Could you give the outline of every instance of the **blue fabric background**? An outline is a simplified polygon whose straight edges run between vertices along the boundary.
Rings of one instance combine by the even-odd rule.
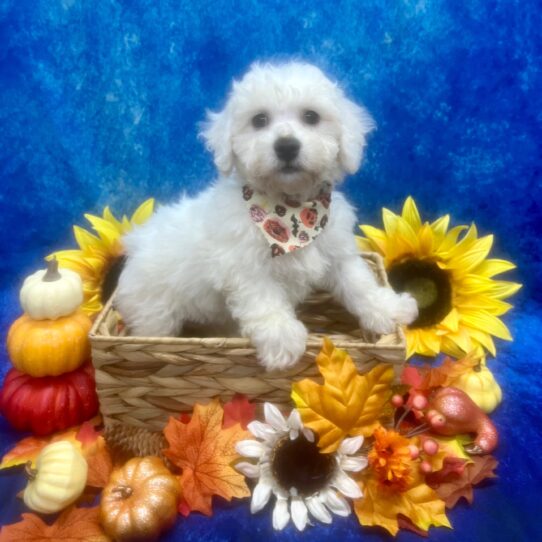
[[[541,10],[538,0],[445,0],[278,2],[259,0],[190,2],[165,0],[113,1],[51,0],[47,2],[0,0],[0,339],[3,343],[10,323],[19,315],[17,291],[23,276],[39,267],[43,256],[56,249],[72,246],[71,224],[82,223],[83,212],[99,212],[108,203],[116,213],[130,212],[149,195],[168,203],[184,190],[193,193],[204,187],[215,174],[211,159],[197,139],[197,125],[207,108],[220,108],[232,78],[240,76],[254,60],[298,57],[320,65],[371,111],[380,127],[371,137],[363,170],[345,182],[344,189],[358,207],[361,222],[379,222],[379,209],[386,205],[397,211],[405,196],[412,193],[429,219],[451,211],[455,223],[475,221],[482,233],[496,232],[495,254],[518,262],[516,278],[525,284],[514,312],[506,317],[517,342],[499,345],[498,359],[491,364],[504,389],[505,401],[493,417],[501,431],[499,480],[476,491],[474,507],[460,505],[449,514],[455,530],[431,530],[432,540],[497,541],[542,539],[540,401],[542,374],[539,351],[542,264],[539,239],[542,232],[542,73]],[[387,538],[375,529],[360,529],[354,518],[334,520],[333,528],[318,526],[299,536],[292,530],[272,535],[269,512],[251,518],[246,504],[217,504],[213,520],[196,515],[181,521],[165,540],[207,541],[238,540],[383,540]],[[14,496],[24,483],[19,473],[0,473],[0,524],[13,523],[23,509]],[[0,453],[19,439],[0,417]],[[7,371],[9,364],[4,349],[0,354],[0,377]],[[404,532],[399,541],[417,538]]]

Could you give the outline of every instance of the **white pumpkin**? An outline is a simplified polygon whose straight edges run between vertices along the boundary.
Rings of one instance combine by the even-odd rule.
[[[46,514],[55,513],[65,508],[74,502],[82,493],[86,484],[88,468],[86,460],[74,444],[69,441],[56,441],[44,447],[36,459],[36,469],[27,468],[27,474],[30,480],[24,491],[23,498],[25,505],[37,512]]]
[[[54,259],[49,261],[47,269],[40,270],[26,278],[20,292],[20,301],[23,309],[33,320],[55,320],[61,317],[71,315],[83,303],[83,287],[81,277],[74,271],[67,269],[58,269],[58,261]]]

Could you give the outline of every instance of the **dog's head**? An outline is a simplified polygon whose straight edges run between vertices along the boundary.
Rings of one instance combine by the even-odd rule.
[[[249,182],[265,192],[284,192],[290,194],[309,194],[324,181],[335,182],[359,169],[367,133],[374,128],[374,122],[366,110],[347,99],[342,90],[317,68],[307,64],[293,62],[281,65],[255,64],[239,82],[235,82],[224,110],[218,113],[210,113],[201,133],[214,156],[215,164],[224,175],[236,169],[242,182]]]

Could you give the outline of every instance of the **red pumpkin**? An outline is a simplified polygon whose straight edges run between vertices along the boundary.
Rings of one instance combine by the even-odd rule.
[[[29,430],[36,435],[46,435],[79,424],[95,415],[98,409],[98,401],[92,367],[89,362],[78,369],[58,376],[32,377],[12,368],[7,375],[0,393],[0,410],[9,422],[15,429],[23,431]]]

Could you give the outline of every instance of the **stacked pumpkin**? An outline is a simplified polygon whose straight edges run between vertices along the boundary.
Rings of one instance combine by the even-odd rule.
[[[91,326],[91,319],[79,310],[83,297],[83,286],[80,276],[71,270],[58,268],[58,262],[53,259],[47,263],[47,269],[41,270],[26,278],[20,292],[20,300],[24,314],[13,323],[8,333],[7,344],[8,353],[14,368],[9,371],[0,394],[0,410],[15,429],[28,430],[37,435],[46,435],[78,424],[95,415],[98,409],[98,404],[92,366],[89,361],[90,347],[88,336]]]

